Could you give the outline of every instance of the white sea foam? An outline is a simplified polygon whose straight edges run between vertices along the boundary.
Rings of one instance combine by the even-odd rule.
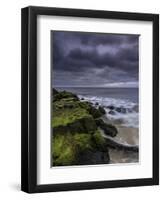
[[[104,97],[88,96],[79,95],[79,98],[81,99],[85,98],[84,99],[83,101],[87,101],[92,102],[95,106],[97,103],[101,106],[103,106],[106,111],[106,117],[107,115],[108,119],[115,120],[115,122],[118,122],[125,126],[130,127],[135,127],[137,128],[139,124],[139,114],[137,109],[135,108],[139,106],[135,103],[128,100],[117,99],[113,98]],[[125,109],[125,113],[115,111],[117,110],[115,109],[113,110],[114,114],[110,114],[111,108],[110,110],[109,106],[113,106],[116,108],[123,108]]]

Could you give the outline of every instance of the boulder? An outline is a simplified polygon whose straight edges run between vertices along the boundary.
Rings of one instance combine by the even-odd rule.
[[[132,111],[139,112],[139,107],[140,106],[136,105],[132,108],[134,110]]]
[[[79,100],[79,98],[77,97],[78,96],[70,92],[64,91],[61,92],[59,92],[54,95],[54,101],[58,101],[65,98],[72,98],[74,100]]]
[[[118,131],[116,127],[115,126],[111,124],[107,124],[101,119],[97,119],[96,121],[96,125],[102,129],[105,133],[107,135],[112,136],[110,137],[115,137],[118,133]]]
[[[117,111],[117,112],[125,114],[126,112],[126,108],[122,107],[118,107],[114,109]]]
[[[106,107],[110,109],[110,110],[114,110],[116,108],[112,105]]]
[[[111,115],[116,115],[115,111],[111,110],[107,113]]]
[[[101,106],[99,106],[98,110],[99,108],[99,110],[103,115],[107,113],[106,112],[105,109]]]
[[[59,92],[54,91],[52,107],[53,112],[52,113],[53,142],[52,145],[52,160],[53,166],[61,166],[89,164],[100,164],[109,163],[110,160],[105,140],[98,129],[97,124],[95,120],[99,118],[104,114],[104,110],[101,108],[97,109],[89,102],[84,101],[80,101],[78,97],[74,94],[65,91]]]

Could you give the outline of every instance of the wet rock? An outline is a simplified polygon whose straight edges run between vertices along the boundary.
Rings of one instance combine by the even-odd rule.
[[[114,110],[115,108],[115,107],[111,105],[106,107],[110,109],[110,110]]]
[[[96,125],[102,129],[105,133],[107,135],[112,136],[110,137],[115,137],[118,133],[118,131],[116,127],[115,126],[111,124],[107,124],[101,119],[97,119],[96,121]]]
[[[111,110],[107,113],[111,115],[116,115],[115,111]]]
[[[88,151],[80,153],[78,158],[79,162],[79,165],[83,165],[98,164],[108,164],[110,161],[110,157],[108,153],[108,152],[92,151],[88,150]]]
[[[139,112],[139,107],[140,106],[136,105],[133,107],[133,111],[138,112]]]
[[[98,106],[100,104],[97,102],[96,101],[95,106]]]
[[[106,114],[106,113],[105,109],[101,106],[99,106],[98,110],[99,108],[99,110],[102,114]]]
[[[119,107],[118,106],[115,110],[120,113],[121,112],[121,108]]]
[[[89,108],[89,112],[95,119],[98,118],[99,118],[103,115],[100,111],[100,110],[92,106]]]
[[[121,107],[121,113],[125,114],[127,112],[126,109],[126,108]]]
[[[115,110],[120,113],[121,113],[125,114],[126,112],[126,108],[122,107],[117,107]]]

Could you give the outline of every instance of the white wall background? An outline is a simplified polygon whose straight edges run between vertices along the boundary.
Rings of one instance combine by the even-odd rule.
[[[30,195],[20,191],[20,155],[21,151],[20,146],[20,123],[21,119],[20,112],[20,99],[21,95],[20,91],[21,87],[20,54],[21,37],[20,32],[20,13],[21,8],[30,5],[60,7],[75,8],[96,9],[118,11],[145,12],[150,13],[160,13],[160,35],[163,35],[163,28],[162,24],[163,16],[163,5],[161,5],[162,0],[122,0],[124,1],[116,0],[111,1],[107,0],[88,0],[90,1],[78,0],[32,0],[25,1],[17,0],[7,0],[1,1],[0,12],[0,20],[1,24],[0,35],[0,136],[0,199],[36,199],[49,199],[47,200],[56,199],[68,200],[85,199],[109,199],[113,198],[114,200],[119,199],[130,199],[135,200],[144,198],[153,199],[160,199],[163,194],[162,174],[160,171],[160,186],[148,187],[109,189],[67,192],[36,194]],[[163,112],[160,114],[160,141],[162,140],[161,132],[163,131],[163,123],[161,123],[163,119]],[[162,38],[160,38],[160,77],[163,77],[163,71],[161,68],[161,50]],[[163,164],[163,160],[160,155],[160,168],[162,168]],[[163,152],[163,146],[160,142],[160,154]],[[160,102],[163,102],[163,92],[160,95]],[[163,85],[163,78],[160,82],[160,89]],[[160,111],[163,110],[163,104],[160,104]]]

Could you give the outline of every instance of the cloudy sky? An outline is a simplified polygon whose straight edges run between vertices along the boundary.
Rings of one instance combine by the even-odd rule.
[[[74,32],[52,31],[52,70],[53,74],[52,82],[53,86],[57,87],[125,87],[138,87],[138,68],[139,70],[138,62],[139,64],[138,55],[138,35],[130,35],[108,34],[102,34]]]

